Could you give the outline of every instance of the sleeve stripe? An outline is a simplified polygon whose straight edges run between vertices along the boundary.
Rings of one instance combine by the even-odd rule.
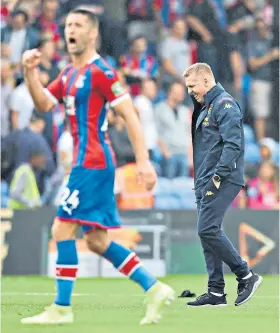
[[[122,101],[130,98],[130,94],[128,93],[124,93],[126,94],[122,95],[119,97],[110,102],[110,106],[113,107],[117,105],[122,102]]]
[[[59,104],[59,103],[56,97],[52,94],[51,93],[48,89],[46,89],[45,87],[44,92],[49,99],[56,105]]]

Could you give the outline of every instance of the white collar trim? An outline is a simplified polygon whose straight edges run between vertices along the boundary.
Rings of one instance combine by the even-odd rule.
[[[88,62],[88,64],[90,64],[101,57],[99,56],[101,55],[97,54],[93,56]]]

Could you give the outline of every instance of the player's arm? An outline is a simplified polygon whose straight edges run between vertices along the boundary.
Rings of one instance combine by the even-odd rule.
[[[45,93],[44,88],[39,79],[39,73],[37,67],[40,63],[40,59],[41,53],[36,49],[32,49],[34,50],[29,50],[25,51],[22,58],[22,62],[24,69],[24,78],[26,83],[37,110],[40,111],[48,111],[53,108],[55,104]]]
[[[154,186],[156,182],[156,174],[154,169],[149,160],[149,156],[141,130],[141,125],[136,113],[132,100],[129,94],[122,86],[118,79],[117,73],[113,70],[108,70],[104,72],[102,71],[93,75],[93,81],[92,83],[94,88],[101,93],[110,104],[110,107],[114,109],[118,114],[122,116],[126,124],[127,130],[134,152],[136,160],[138,181],[143,182],[148,190],[151,190]]]
[[[136,113],[133,103],[131,99],[128,94],[128,97],[116,105],[114,106],[114,110],[123,117],[125,122],[129,138],[133,147],[135,155],[137,167],[137,175],[139,183],[143,182],[148,190],[152,190],[155,185],[157,177],[154,168],[149,160],[149,156],[148,151],[146,147],[144,137],[141,131],[141,125]]]

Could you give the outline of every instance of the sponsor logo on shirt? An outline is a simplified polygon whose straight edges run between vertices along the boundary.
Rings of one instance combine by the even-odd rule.
[[[118,81],[114,83],[113,83],[111,87],[111,90],[116,97],[124,93],[125,91],[120,82]]]

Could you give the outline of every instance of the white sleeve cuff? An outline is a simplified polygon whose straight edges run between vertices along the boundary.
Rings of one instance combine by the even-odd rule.
[[[59,103],[55,96],[51,94],[51,92],[46,88],[44,88],[44,92],[49,99],[56,105],[59,104]]]
[[[128,93],[124,93],[126,94],[122,95],[119,97],[110,102],[110,106],[113,107],[114,107],[120,103],[124,100],[128,99],[130,98],[130,94]]]

